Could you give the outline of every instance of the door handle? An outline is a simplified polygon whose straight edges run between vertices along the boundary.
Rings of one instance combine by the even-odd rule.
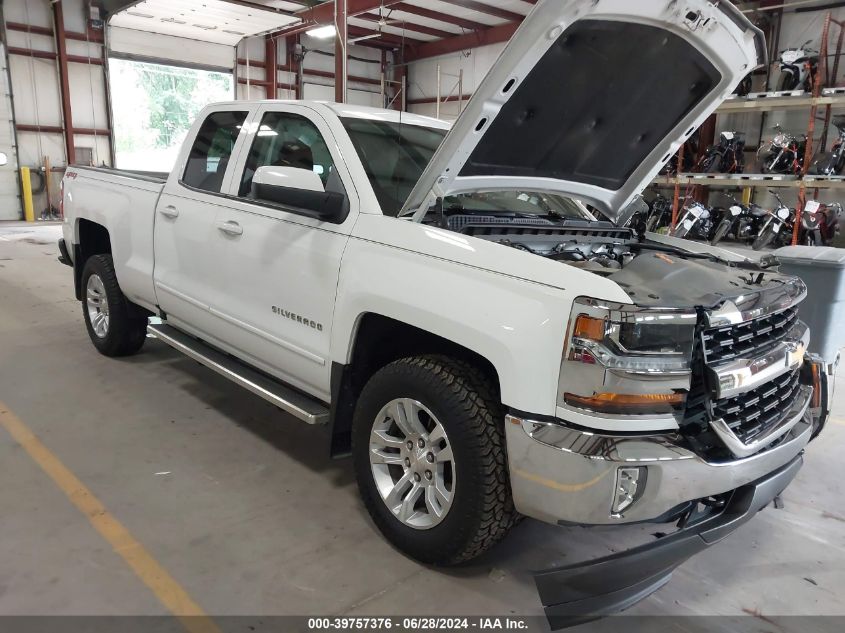
[[[217,227],[220,231],[229,235],[243,235],[243,229],[240,224],[234,221],[221,221],[217,223]]]
[[[161,215],[171,219],[175,219],[179,216],[179,212],[177,208],[173,205],[168,205],[160,210]]]

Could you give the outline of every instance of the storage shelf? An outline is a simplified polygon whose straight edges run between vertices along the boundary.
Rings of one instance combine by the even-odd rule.
[[[778,110],[807,108],[813,105],[822,106],[830,105],[834,108],[845,108],[845,87],[823,88],[820,97],[813,97],[808,93],[800,91],[752,93],[744,97],[732,97],[723,102],[715,112],[721,114],[747,112],[758,112]]]
[[[682,173],[677,176],[659,176],[651,184],[660,187],[673,187],[677,184],[684,186],[698,185],[703,186],[775,188],[798,188],[803,184],[807,188],[845,189],[845,176],[822,176],[806,175],[803,180],[793,175],[769,174],[702,174]]]

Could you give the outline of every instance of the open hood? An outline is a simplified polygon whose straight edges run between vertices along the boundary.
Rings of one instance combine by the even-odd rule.
[[[614,222],[626,222],[630,204],[686,139],[752,69],[766,62],[763,36],[728,0],[719,0],[540,0],[524,21],[439,148],[401,212],[420,218],[438,197],[472,191],[505,189],[555,192],[592,203]]]

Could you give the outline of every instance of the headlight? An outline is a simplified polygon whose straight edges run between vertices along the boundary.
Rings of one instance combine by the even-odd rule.
[[[636,306],[604,302],[592,299],[580,298],[574,304],[570,320],[568,340],[561,369],[559,405],[616,415],[670,414],[678,410],[684,403],[689,386],[690,364],[697,314],[689,311],[643,309]]]

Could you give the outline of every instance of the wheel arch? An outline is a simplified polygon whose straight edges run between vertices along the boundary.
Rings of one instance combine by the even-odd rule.
[[[358,396],[369,378],[380,369],[401,358],[431,354],[440,354],[473,364],[490,380],[497,396],[501,402],[501,389],[500,374],[494,363],[483,354],[443,336],[400,320],[373,312],[359,314],[353,327],[345,362],[333,362],[331,370],[331,386],[332,400],[330,420],[331,454],[337,456],[348,454],[350,448],[352,417]]]
[[[74,286],[77,300],[82,300],[82,290],[81,286],[82,272],[88,259],[92,256],[103,254],[112,254],[111,237],[107,227],[97,222],[83,218],[78,218],[75,225],[74,258]]]

